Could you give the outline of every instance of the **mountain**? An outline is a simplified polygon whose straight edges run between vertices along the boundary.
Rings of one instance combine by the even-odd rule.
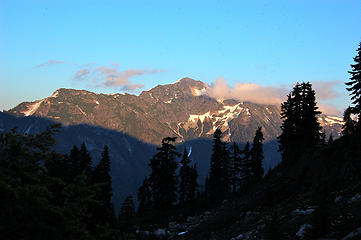
[[[20,104],[6,113],[0,113],[0,131],[7,131],[16,126],[21,133],[33,134],[41,132],[47,126],[55,122],[63,123],[63,128],[55,137],[57,141],[55,149],[62,153],[68,153],[73,145],[79,146],[84,141],[92,156],[95,164],[99,161],[104,145],[109,145],[110,151],[115,206],[119,207],[120,202],[128,195],[135,196],[136,190],[150,170],[148,164],[162,138],[168,136],[178,136],[177,151],[182,152],[185,147],[191,152],[190,158],[197,163],[200,176],[198,180],[202,185],[208,172],[212,145],[211,137],[215,129],[219,126],[225,133],[225,140],[243,143],[251,141],[258,126],[262,126],[265,137],[264,150],[265,154],[264,167],[266,171],[279,163],[280,159],[276,137],[280,134],[280,107],[272,105],[263,105],[233,100],[221,101],[208,97],[205,93],[208,86],[200,81],[184,78],[172,84],[166,85],[160,85],[148,91],[144,91],[138,96],[127,94],[96,94],[88,91],[69,89],[58,89],[50,97],[32,102],[25,102]],[[320,115],[319,120],[328,134],[332,133],[334,137],[338,137],[343,119],[333,116]]]
[[[50,97],[32,102],[24,102],[8,111],[16,116],[33,116],[44,117],[61,123],[65,125],[86,124],[102,127],[123,132],[150,144],[159,144],[162,138],[168,136],[178,136],[178,142],[199,138],[210,138],[217,127],[221,128],[225,135],[223,140],[241,142],[251,141],[258,126],[262,126],[266,141],[273,140],[280,134],[280,107],[273,105],[263,105],[246,102],[242,102],[232,99],[221,101],[210,97],[205,94],[208,87],[205,83],[188,78],[184,78],[174,83],[166,85],[159,85],[148,91],[143,91],[139,96],[128,94],[96,94],[85,90],[63,89],[56,90]],[[319,119],[327,135],[332,133],[334,137],[338,137],[342,123],[341,117],[321,115]]]

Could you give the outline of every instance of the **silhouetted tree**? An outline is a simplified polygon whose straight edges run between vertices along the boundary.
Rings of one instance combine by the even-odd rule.
[[[231,168],[230,172],[231,188],[233,193],[235,193],[239,191],[241,183],[241,173],[242,167],[241,152],[238,146],[234,141],[233,144],[231,148],[232,149],[231,154],[232,152],[231,159]]]
[[[112,179],[110,175],[110,163],[109,150],[108,146],[104,146],[104,149],[101,155],[101,160],[95,168],[92,177],[92,183],[95,189],[95,200],[98,202],[92,206],[93,216],[93,221],[103,223],[112,223],[114,220],[114,209],[113,204],[111,199],[112,197]]]
[[[89,228],[89,222],[92,215],[90,209],[94,202],[95,191],[88,187],[88,180],[84,171],[82,174],[76,176],[72,182],[72,183],[65,187],[64,192],[65,203],[64,204],[64,213],[66,217],[67,230],[65,234],[66,238],[70,239],[75,237],[81,239],[87,239],[90,237]]]
[[[133,223],[135,215],[135,207],[132,196],[127,196],[121,206],[118,217],[119,221],[119,225],[122,232],[134,232],[134,228]]]
[[[133,198],[132,196],[127,196],[121,206],[119,214],[119,217],[134,217],[135,215],[135,207],[134,203]]]
[[[354,105],[350,110],[353,114],[357,115],[358,119],[357,124],[357,128],[360,128],[361,122],[361,41],[357,50],[357,55],[353,58],[355,63],[351,65],[351,71],[348,72],[351,74],[350,81],[345,83],[348,87],[347,90],[350,91],[351,98],[352,102]]]
[[[264,160],[263,151],[263,143],[264,139],[262,131],[262,127],[259,127],[256,132],[253,142],[251,153],[252,169],[253,176],[255,180],[260,180],[263,176],[264,172],[263,165],[263,158]]]
[[[321,143],[321,132],[320,134],[321,127],[318,121],[317,117],[320,113],[317,109],[315,98],[315,93],[310,82],[302,83],[297,83],[290,94],[287,97],[287,101],[281,104],[281,118],[283,122],[281,126],[282,134],[278,137],[279,143],[279,151],[281,152],[283,161],[287,163],[297,160],[303,151],[311,151],[317,144]]]
[[[47,161],[51,156],[50,148],[55,142],[51,134],[57,131],[59,126],[54,126],[41,133],[34,135],[24,135],[19,133],[14,129],[7,133],[0,133],[0,204],[1,208],[0,213],[0,230],[2,239],[41,239],[59,239],[63,237],[66,221],[61,206],[55,204],[54,196],[50,190],[52,186],[60,180],[54,177],[50,177],[47,172],[42,163]]]
[[[353,111],[352,107],[349,106],[349,107],[345,109],[343,116],[344,126],[343,124],[342,131],[342,135],[351,135],[354,131],[356,124],[356,120],[355,122],[352,118]]]
[[[222,134],[221,130],[217,129],[214,133],[213,138],[213,149],[210,163],[209,184],[209,189],[210,199],[212,203],[218,203],[225,199],[230,191],[229,178],[229,156],[228,152],[226,148],[226,144],[221,140]]]
[[[144,179],[141,186],[139,188],[137,193],[138,203],[139,201],[138,207],[138,211],[137,209],[138,214],[142,215],[145,212],[151,208],[153,204],[152,199],[151,191],[149,182],[148,178],[144,178]]]
[[[181,156],[177,151],[176,153],[175,146],[171,143],[175,143],[176,137],[167,137],[162,140],[162,146],[159,148],[157,148],[158,152],[150,161],[149,166],[151,167],[152,171],[149,177],[149,184],[151,192],[153,203],[153,207],[157,209],[166,209],[172,207],[177,198],[177,179],[176,172],[177,166],[176,157]]]
[[[244,148],[243,152],[243,156],[241,159],[242,165],[241,169],[242,177],[242,182],[244,182],[246,184],[250,183],[252,178],[253,178],[252,171],[252,164],[251,155],[250,144],[251,143],[247,142]]]
[[[92,160],[89,152],[86,147],[85,143],[83,142],[79,150],[80,162],[80,169],[78,170],[82,171],[80,172],[85,171],[86,174],[89,180],[91,180],[90,179],[92,172]]]
[[[185,205],[184,204],[193,202],[195,200],[197,188],[198,186],[197,179],[198,175],[195,163],[193,166],[190,165],[191,161],[188,156],[188,153],[185,147],[183,154],[181,162],[181,166],[179,174],[180,181],[179,190],[179,201],[181,205]]]

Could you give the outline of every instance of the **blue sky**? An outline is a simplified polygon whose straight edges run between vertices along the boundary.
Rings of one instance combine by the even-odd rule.
[[[95,1],[1,0],[0,5],[0,110],[11,108],[23,101],[32,101],[46,97],[60,87],[74,88],[106,93],[126,91],[137,94],[156,85],[170,83],[187,76],[211,84],[221,75],[231,87],[238,83],[248,83],[289,89],[296,81],[310,81],[315,83],[323,93],[319,102],[325,105],[330,104],[342,111],[350,102],[343,83],[349,79],[348,71],[355,55],[357,46],[361,39],[361,1],[336,0],[238,1],[190,1],[186,0],[172,1]],[[108,76],[113,77],[118,77],[116,82],[109,82]]]

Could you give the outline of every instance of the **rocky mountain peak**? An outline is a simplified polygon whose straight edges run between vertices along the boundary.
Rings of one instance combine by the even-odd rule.
[[[84,123],[124,132],[148,143],[159,144],[162,138],[168,136],[177,136],[179,141],[184,141],[196,138],[211,138],[214,130],[220,127],[225,134],[225,140],[241,142],[252,140],[255,132],[259,125],[263,127],[266,141],[274,139],[279,135],[281,122],[279,106],[257,104],[232,100],[219,101],[206,95],[208,84],[189,78],[182,78],[174,83],[165,85],[159,85],[147,91],[143,91],[139,96],[127,94],[98,94],[84,90],[80,90],[60,88],[49,97],[32,102],[25,102],[8,111],[17,116],[39,116],[54,120],[66,125],[79,124]],[[342,125],[341,119],[329,117],[331,118],[319,118],[326,131],[337,137]]]

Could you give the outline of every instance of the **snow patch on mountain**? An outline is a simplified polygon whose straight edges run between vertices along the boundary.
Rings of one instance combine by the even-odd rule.
[[[203,114],[198,115],[194,114],[190,114],[188,120],[188,122],[197,123],[198,119],[202,124],[204,122],[206,118],[210,120],[212,124],[212,130],[206,134],[212,134],[219,126],[223,132],[229,128],[229,124],[233,119],[237,118],[240,114],[244,112],[248,115],[250,115],[248,108],[245,108],[241,107],[241,103],[232,106],[226,105],[223,106],[223,109],[217,111],[212,113],[209,111]],[[202,131],[203,133],[203,128]]]
[[[200,89],[194,88],[191,89],[193,95],[196,96],[200,96],[206,94],[206,89],[204,88]]]
[[[326,119],[327,122],[331,124],[343,124],[343,119],[342,117],[332,116],[327,116]]]
[[[58,90],[54,92],[49,98],[54,98],[58,97],[59,93]]]
[[[170,100],[163,102],[167,104],[173,103],[172,102],[173,98],[171,98]]]
[[[77,105],[76,106],[81,113],[85,116],[87,116],[85,112]]]
[[[343,119],[342,117],[334,116],[323,116],[318,118],[319,122],[324,125],[329,125],[338,124],[343,125]]]
[[[207,118],[211,118],[212,116],[210,112],[207,112],[207,113],[200,115],[190,115],[188,121],[193,122],[197,122],[198,119],[203,123],[206,117]]]
[[[34,114],[40,106],[41,104],[44,100],[45,99],[41,100],[40,100],[36,102],[35,103],[28,106],[26,111],[25,111],[20,112],[22,113],[26,116],[30,116]]]

